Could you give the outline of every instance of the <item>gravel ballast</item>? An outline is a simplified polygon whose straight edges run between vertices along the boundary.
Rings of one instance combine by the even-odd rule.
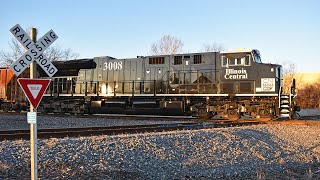
[[[165,118],[158,120],[144,120],[114,119],[110,119],[107,115],[103,116],[97,116],[79,117],[67,115],[63,116],[42,116],[38,115],[37,118],[37,129],[58,128],[70,128],[93,127],[97,127],[120,126],[138,125],[155,124],[179,123],[184,122],[191,122],[189,121],[182,121],[177,119],[177,121],[171,120],[169,121]],[[20,114],[0,114],[0,130],[5,130],[26,129],[30,129],[30,125],[27,122],[27,113],[22,113]]]
[[[292,125],[255,125],[257,126],[182,131],[108,136],[98,136],[90,137],[38,140],[38,174],[41,179],[215,179],[219,178],[226,179],[282,179],[286,177],[312,179],[320,178],[320,126]],[[0,141],[0,179],[28,179],[30,175],[30,156],[29,141],[16,140],[18,141]]]

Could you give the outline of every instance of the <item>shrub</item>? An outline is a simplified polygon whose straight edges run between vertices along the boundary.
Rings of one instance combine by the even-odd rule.
[[[318,83],[310,84],[306,85],[298,90],[297,97],[297,104],[302,108],[320,108],[320,82],[316,82]]]

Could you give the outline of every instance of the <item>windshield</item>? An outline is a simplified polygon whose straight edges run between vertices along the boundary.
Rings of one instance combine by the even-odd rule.
[[[262,63],[260,54],[258,50],[253,50],[252,52],[254,60],[254,62],[258,63]]]
[[[225,54],[221,56],[222,58],[222,65],[223,67],[232,66],[250,66],[250,56],[252,56],[248,53],[232,53],[230,54]]]

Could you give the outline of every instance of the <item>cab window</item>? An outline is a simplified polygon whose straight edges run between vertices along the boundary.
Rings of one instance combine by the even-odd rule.
[[[244,65],[246,66],[250,66],[250,55],[246,55],[244,59]]]
[[[247,55],[230,55],[222,56],[222,67],[235,66],[250,66],[250,62],[251,58],[250,54],[245,54]]]
[[[230,66],[235,65],[236,65],[236,62],[234,58],[230,58],[229,61],[229,65],[232,65]]]
[[[229,58],[229,65],[232,66],[238,66],[242,65],[242,61],[241,58]]]
[[[260,54],[258,50],[254,50],[252,51],[254,62],[258,63],[262,63]]]
[[[228,61],[226,57],[224,56],[222,56],[222,67],[227,67],[228,65]]]
[[[242,65],[241,60],[241,58],[237,58],[236,61],[237,66],[238,65]]]

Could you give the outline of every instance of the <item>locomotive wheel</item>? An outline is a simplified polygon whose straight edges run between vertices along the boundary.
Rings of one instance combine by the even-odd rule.
[[[9,106],[7,104],[3,104],[2,103],[1,108],[3,111],[4,112],[8,112],[9,110]]]
[[[78,110],[81,109],[77,106],[74,106],[72,112],[72,114],[80,114],[82,112]]]
[[[239,119],[237,111],[237,109],[232,109],[228,110],[228,119],[231,120],[238,120]]]
[[[269,114],[269,111],[267,109],[263,111],[263,115],[266,116],[270,115]]]
[[[272,119],[272,115],[270,113],[270,109],[260,109],[259,112],[259,120],[262,121],[270,121]]]
[[[37,111],[41,112],[42,114],[44,111],[44,107],[41,105],[39,105]]]
[[[46,114],[50,113],[50,109],[46,108],[44,108],[41,112],[42,114]]]

